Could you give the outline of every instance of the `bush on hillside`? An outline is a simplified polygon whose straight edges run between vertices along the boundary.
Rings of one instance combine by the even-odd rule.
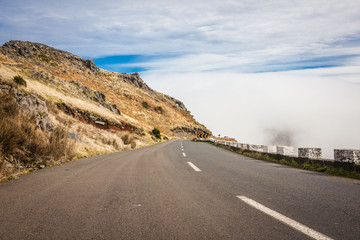
[[[162,114],[164,111],[162,107],[160,106],[156,106],[158,107],[154,107],[154,110],[160,114]]]
[[[161,139],[161,137],[160,130],[158,128],[154,128],[152,131],[152,133],[156,138]]]
[[[144,102],[143,100],[142,105],[145,109],[148,109],[149,108],[149,104],[145,101]]]
[[[13,79],[14,82],[20,85],[22,85],[26,87],[27,85],[26,81],[20,76],[18,75],[16,76],[14,76]]]

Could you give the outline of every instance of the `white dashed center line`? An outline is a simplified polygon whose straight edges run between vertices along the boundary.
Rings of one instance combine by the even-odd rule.
[[[184,157],[186,157],[186,153],[182,152],[184,153],[182,153]]]
[[[191,162],[187,162],[194,170],[198,172],[201,171],[201,170],[192,163]]]
[[[244,196],[238,196],[236,197],[240,199],[249,205],[276,219],[283,223],[288,225],[293,228],[315,239],[328,240],[333,239],[316,231],[308,227],[277,212],[268,208],[253,200]]]

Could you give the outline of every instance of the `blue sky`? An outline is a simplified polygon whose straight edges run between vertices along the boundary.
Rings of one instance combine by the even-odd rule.
[[[208,60],[203,60],[203,71],[211,71],[221,69],[239,72],[257,72],[287,70],[316,67],[344,65],[344,61],[338,61],[339,56],[347,62],[360,55],[360,39],[359,18],[360,1],[349,0],[339,1],[327,0],[283,1],[279,0],[263,1],[234,0],[216,1],[179,1],[167,0],[142,1],[114,0],[100,1],[92,0],[88,1],[0,0],[0,43],[15,39],[40,42],[72,52],[82,57],[93,59],[105,68],[122,71],[142,71],[153,70],[155,62],[170,61],[196,56],[198,61],[201,56],[211,56],[211,66]],[[224,59],[229,62],[223,64]]]
[[[84,58],[93,59],[100,68],[120,72],[140,72],[145,82],[156,90],[173,95],[183,101],[199,121],[203,123],[216,133],[232,136],[243,142],[270,143],[268,129],[293,132],[296,145],[310,144],[328,147],[345,147],[360,148],[357,138],[360,134],[359,90],[360,80],[360,0],[294,0],[290,1],[276,0],[182,0],[154,0],[150,1],[128,0],[107,0],[103,1],[65,0],[60,1],[46,0],[0,0],[0,45],[12,39],[38,42],[71,52]],[[329,136],[327,128],[333,129],[334,135]],[[222,99],[231,99],[225,106]],[[212,102],[208,107],[204,102]],[[317,116],[309,121],[309,116]],[[336,108],[338,113],[332,113]]]
[[[141,72],[149,70],[141,65],[142,62],[146,62],[154,58],[155,57],[140,55],[117,55],[115,56],[110,56],[99,58],[97,58],[93,59],[96,65],[103,69],[122,73],[137,72]],[[131,66],[127,65],[131,64]]]

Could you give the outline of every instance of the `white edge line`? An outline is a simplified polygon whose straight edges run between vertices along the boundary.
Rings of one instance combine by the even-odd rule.
[[[316,231],[308,227],[277,212],[268,208],[253,200],[244,196],[238,196],[236,197],[253,207],[274,218],[278,220],[307,235],[315,239],[324,240],[331,240],[333,239]]]
[[[186,153],[182,152],[184,153],[182,153],[184,157],[186,157]]]
[[[187,162],[194,170],[198,172],[201,171],[201,170],[192,163],[191,162]]]

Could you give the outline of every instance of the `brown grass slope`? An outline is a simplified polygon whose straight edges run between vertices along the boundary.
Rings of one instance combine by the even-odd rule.
[[[73,82],[74,84],[86,86],[93,90],[101,92],[106,95],[106,99],[111,105],[115,104],[121,113],[121,116],[112,116],[104,111],[87,106],[87,110],[96,112],[102,115],[119,120],[128,122],[141,129],[148,131],[155,127],[159,128],[161,132],[169,136],[188,136],[198,131],[207,131],[206,127],[196,122],[182,102],[171,97],[160,93],[153,90],[146,85],[137,73],[133,74],[124,74],[107,71],[100,69],[90,60],[85,60],[70,53],[55,49],[42,44],[28,42],[10,41],[0,48],[0,62],[2,68],[7,68],[13,71],[21,73],[26,80],[36,80],[37,83],[30,84],[30,88],[34,91],[40,91],[40,94],[46,94],[54,98],[84,109],[87,104],[80,100],[87,101],[89,96],[83,91],[75,91],[72,86],[66,88],[67,84],[65,84],[60,80],[64,80],[68,83]],[[50,93],[46,90],[42,91],[38,88],[44,88],[39,83],[57,90],[58,92],[62,92],[65,97]],[[143,103],[146,103],[149,107],[145,108]]]
[[[122,74],[99,69],[92,61],[83,59],[70,53],[55,49],[42,44],[17,41],[11,41],[0,47],[0,181],[13,178],[36,169],[58,164],[74,159],[98,154],[129,149],[148,145],[170,138],[186,138],[198,132],[209,132],[204,126],[196,122],[182,102],[171,97],[157,92],[148,87],[143,81],[138,74]],[[154,128],[158,128],[161,132],[161,139],[156,138],[151,132]]]

